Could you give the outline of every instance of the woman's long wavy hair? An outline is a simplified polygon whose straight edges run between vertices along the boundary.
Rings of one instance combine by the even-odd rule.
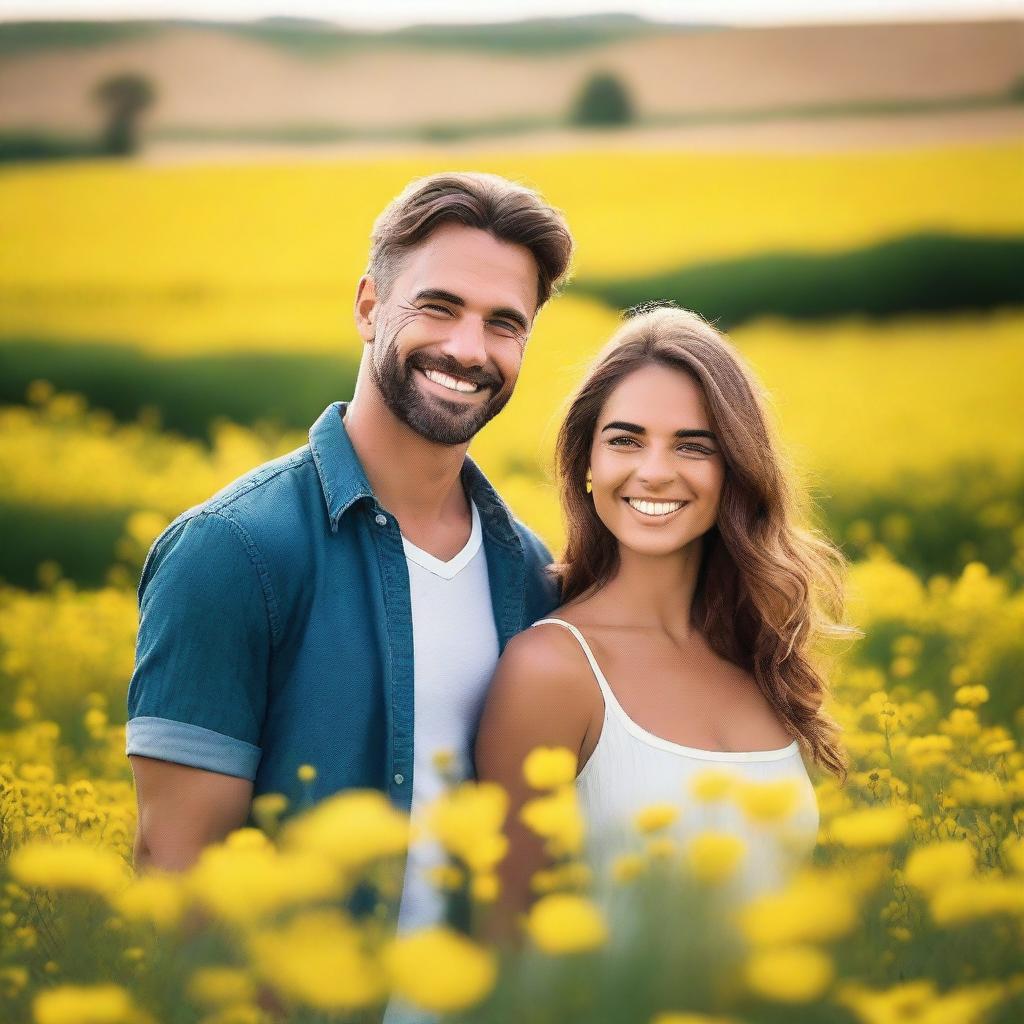
[[[626,321],[601,353],[572,400],[557,437],[556,467],[560,498],[567,525],[567,544],[562,562],[552,568],[560,581],[563,604],[601,588],[615,576],[619,565],[619,543],[599,517],[585,485],[599,413],[612,392],[628,375],[646,365],[661,365],[688,373],[702,389],[707,413],[726,463],[717,523],[704,535],[691,621],[718,654],[749,671],[791,734],[801,740],[815,762],[845,782],[849,761],[839,741],[840,726],[822,709],[828,685],[810,661],[810,647],[819,637],[855,634],[856,630],[839,623],[843,609],[844,557],[832,543],[797,522],[802,513],[770,430],[760,387],[730,343],[698,314],[670,306],[646,308]]]

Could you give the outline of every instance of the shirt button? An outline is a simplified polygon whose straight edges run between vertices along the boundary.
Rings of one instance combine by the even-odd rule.
[[[400,773],[396,773],[394,776],[394,783],[401,785],[404,781],[404,776]]]
[[[375,521],[378,526],[385,526],[387,523],[387,517],[379,512],[375,517]]]

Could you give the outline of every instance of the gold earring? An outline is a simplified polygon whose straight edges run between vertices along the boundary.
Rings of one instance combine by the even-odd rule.
[[[588,494],[592,493],[592,479],[591,474],[589,468],[588,470],[585,482],[585,489]]]

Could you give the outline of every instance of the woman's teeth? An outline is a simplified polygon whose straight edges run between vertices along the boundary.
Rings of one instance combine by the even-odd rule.
[[[681,508],[687,502],[679,501],[665,501],[659,502],[630,498],[626,498],[627,502],[635,509],[645,515],[657,517],[666,515]]]
[[[475,392],[479,389],[479,385],[473,384],[434,370],[424,369],[424,374],[430,380],[450,390],[467,393]]]

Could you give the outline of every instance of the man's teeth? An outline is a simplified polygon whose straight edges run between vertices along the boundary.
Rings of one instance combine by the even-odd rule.
[[[682,507],[686,503],[681,501],[659,502],[630,498],[626,500],[636,510],[646,515],[653,516],[663,516],[675,511]]]
[[[479,385],[473,384],[434,370],[427,369],[423,371],[429,379],[438,384],[451,390],[470,393],[479,390]]]

